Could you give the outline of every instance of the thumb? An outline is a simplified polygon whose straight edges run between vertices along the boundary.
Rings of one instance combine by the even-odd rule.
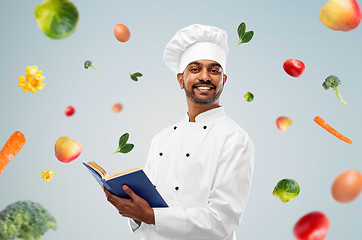
[[[138,198],[139,198],[139,196],[133,192],[133,190],[126,185],[123,185],[123,189],[127,195],[128,195],[134,200]]]

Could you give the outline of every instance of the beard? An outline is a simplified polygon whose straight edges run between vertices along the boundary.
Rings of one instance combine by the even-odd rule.
[[[195,84],[192,85],[191,90],[187,90],[183,79],[183,86],[187,97],[193,102],[197,104],[203,105],[207,105],[215,103],[219,98],[222,92],[223,88],[223,87],[207,98],[198,98],[194,92],[195,86],[199,84],[204,84],[209,86],[213,88],[214,89],[216,89],[216,86],[212,84],[211,84],[209,80],[205,82],[206,81],[200,81],[199,83]],[[201,95],[208,95],[208,93],[201,93]]]

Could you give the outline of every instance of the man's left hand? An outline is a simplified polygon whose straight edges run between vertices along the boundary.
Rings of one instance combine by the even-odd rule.
[[[107,199],[111,204],[115,206],[119,213],[124,217],[133,218],[137,223],[137,220],[149,224],[155,224],[154,215],[153,209],[149,206],[148,202],[134,193],[131,188],[124,184],[123,189],[131,198],[131,199],[120,198],[110,193],[103,185],[103,189],[106,195]]]

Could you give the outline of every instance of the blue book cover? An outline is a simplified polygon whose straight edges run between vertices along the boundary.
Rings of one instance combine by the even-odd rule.
[[[95,163],[96,162],[90,161],[92,162],[83,163],[88,169],[96,180],[101,186],[103,185],[113,194],[121,198],[130,198],[122,189],[123,185],[129,186],[137,195],[146,200],[149,204],[151,208],[168,207],[168,206],[162,197],[156,189],[142,169],[136,168],[116,173],[109,175],[106,174],[105,170]]]

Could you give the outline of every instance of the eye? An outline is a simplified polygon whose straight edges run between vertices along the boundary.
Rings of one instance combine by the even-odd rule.
[[[197,72],[198,70],[199,69],[195,67],[191,67],[190,70],[192,72]]]
[[[211,72],[215,74],[217,74],[221,72],[221,69],[217,68],[219,69],[211,69]]]

